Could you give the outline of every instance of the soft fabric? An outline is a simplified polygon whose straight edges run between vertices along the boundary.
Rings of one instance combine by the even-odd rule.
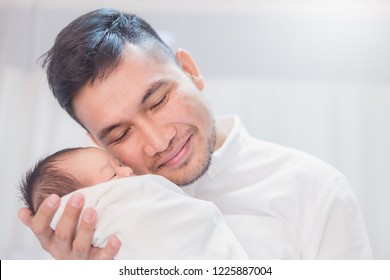
[[[362,215],[352,189],[343,175],[332,167],[318,159],[299,151],[259,140],[250,136],[237,117],[224,117],[216,120],[217,127],[229,135],[222,147],[213,154],[211,165],[206,174],[192,185],[187,186],[182,189],[192,196],[204,200],[212,201],[224,215],[225,220],[237,237],[251,259],[371,259],[372,255],[369,241]]]
[[[225,223],[221,214],[213,203],[189,197],[177,186],[160,176],[150,175],[146,175],[120,179],[78,190],[86,198],[85,207],[93,207],[98,213],[98,220],[93,240],[93,246],[103,247],[110,236],[115,234],[122,242],[121,248],[115,259],[244,259],[248,258],[241,246]],[[57,211],[51,225],[54,230],[72,193],[61,198],[61,206]]]

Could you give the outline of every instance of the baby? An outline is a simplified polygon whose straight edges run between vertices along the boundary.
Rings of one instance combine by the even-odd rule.
[[[102,149],[93,147],[88,147],[84,148],[70,148],[61,150],[49,156],[38,161],[34,167],[27,173],[25,178],[20,185],[20,190],[22,194],[22,198],[27,207],[35,214],[43,200],[53,193],[61,197],[79,189],[95,185],[115,179],[132,176],[134,175],[131,168],[122,165]]]
[[[102,149],[92,147],[61,150],[39,161],[26,175],[20,186],[23,199],[26,205],[35,213],[44,199],[54,193],[61,197],[61,204],[50,226],[55,229],[67,202],[73,192],[79,192],[85,196],[85,207],[93,207],[98,213],[98,219],[92,244],[97,247],[103,247],[110,236],[114,234],[123,242],[115,259],[248,259],[247,255],[225,222],[220,212],[213,203],[193,198],[187,195],[176,185],[161,176],[153,175],[135,176],[130,168],[122,165]]]

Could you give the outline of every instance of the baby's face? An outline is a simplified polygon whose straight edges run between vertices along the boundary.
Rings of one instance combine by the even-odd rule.
[[[77,178],[79,182],[85,186],[90,186],[116,179],[132,176],[134,175],[132,169],[125,166],[121,166],[121,164],[102,149],[93,147],[89,147],[79,151],[72,156],[71,160],[67,161],[68,166],[64,167],[71,172],[71,174]]]

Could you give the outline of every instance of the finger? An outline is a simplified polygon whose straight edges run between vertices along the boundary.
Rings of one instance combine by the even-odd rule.
[[[96,211],[91,208],[86,208],[83,212],[81,217],[79,229],[77,230],[76,237],[73,243],[73,254],[76,259],[87,259],[91,249],[91,245],[95,228],[96,222]]]
[[[90,258],[93,259],[106,260],[110,260],[114,258],[117,254],[120,248],[121,244],[120,240],[115,236],[111,236],[107,243],[106,247],[100,249],[100,248],[93,247],[91,251]]]
[[[18,212],[18,217],[25,226],[29,227],[31,226],[31,222],[33,218],[33,213],[27,208],[20,208]]]
[[[51,243],[54,232],[50,227],[51,221],[60,203],[60,199],[57,195],[53,194],[46,198],[43,202],[34,216],[25,220],[26,223],[29,224],[32,230],[37,237],[40,242],[42,246],[46,251],[50,250],[52,243]],[[21,213],[25,216],[25,211]]]
[[[64,211],[62,216],[56,228],[54,237],[55,247],[56,252],[55,255],[56,258],[63,258],[63,256],[68,256],[65,258],[69,258],[72,248],[76,230],[81,211],[84,204],[84,196],[76,192],[70,199],[67,204]]]

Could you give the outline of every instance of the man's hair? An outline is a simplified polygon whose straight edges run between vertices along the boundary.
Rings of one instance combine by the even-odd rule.
[[[74,20],[59,33],[52,48],[41,57],[43,61],[42,66],[46,68],[47,80],[52,91],[62,108],[66,110],[69,115],[85,128],[76,115],[72,103],[72,99],[80,90],[83,86],[96,80],[108,77],[120,62],[126,44],[137,46],[147,51],[155,58],[161,61],[175,61],[175,56],[172,51],[161,39],[149,24],[138,16],[105,8],[87,13]]]
[[[27,207],[35,214],[37,210],[45,198],[52,194],[56,194],[61,197],[81,187],[85,187],[73,176],[61,167],[61,162],[67,159],[83,148],[70,148],[61,150],[47,157],[41,159],[28,171],[27,171],[25,176],[21,181],[19,187],[22,197],[21,197]]]

